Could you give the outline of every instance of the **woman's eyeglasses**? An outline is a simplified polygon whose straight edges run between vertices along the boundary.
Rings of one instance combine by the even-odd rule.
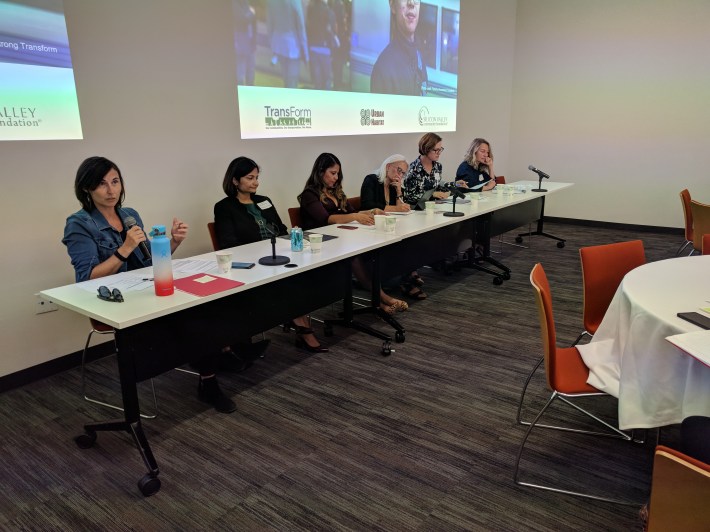
[[[440,147],[442,148],[434,149],[430,150],[435,153],[439,154],[443,152],[445,148],[444,147]]]
[[[119,303],[125,301],[119,289],[115,287],[112,291],[107,287],[102,285],[97,289],[98,293],[97,297],[102,300],[112,302],[117,302]]]

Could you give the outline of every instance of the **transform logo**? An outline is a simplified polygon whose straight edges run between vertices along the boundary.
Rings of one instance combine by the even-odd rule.
[[[38,118],[37,107],[14,107],[0,106],[0,127],[16,127],[20,128],[25,127],[39,127],[41,122],[41,118]]]
[[[265,128],[269,130],[278,129],[311,129],[312,125],[312,110],[305,108],[297,108],[293,106],[285,108],[280,107],[264,106],[265,114]]]
[[[419,110],[418,117],[418,121],[421,126],[444,126],[448,125],[448,117],[444,116],[440,117],[435,116],[431,116],[428,107],[422,106]]]
[[[383,110],[369,109],[360,109],[360,118],[361,126],[385,126],[385,113]]]

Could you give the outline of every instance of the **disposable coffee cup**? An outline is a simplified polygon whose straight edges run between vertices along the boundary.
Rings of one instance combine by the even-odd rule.
[[[425,202],[425,208],[426,214],[433,214],[434,212],[436,203],[432,200]]]
[[[228,273],[231,269],[232,257],[232,253],[227,251],[219,251],[215,253],[216,257],[217,265],[219,273],[224,274]]]
[[[386,215],[374,215],[375,229],[378,231],[385,231],[385,225]]]
[[[389,233],[391,233],[395,232],[397,220],[398,219],[394,216],[386,216],[385,219],[385,231]]]
[[[318,253],[321,251],[323,235],[315,233],[309,233],[309,237],[311,252],[314,253]]]

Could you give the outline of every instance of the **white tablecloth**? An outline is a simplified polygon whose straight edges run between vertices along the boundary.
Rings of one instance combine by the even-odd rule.
[[[666,341],[665,336],[702,329],[676,316],[677,312],[700,312],[700,307],[710,307],[710,256],[693,256],[653,262],[640,267],[627,274],[619,287],[599,328],[589,344],[578,346],[583,359],[590,369],[589,384],[619,398],[619,425],[621,429],[657,427],[681,422],[685,418],[692,415],[710,416],[710,368]]]

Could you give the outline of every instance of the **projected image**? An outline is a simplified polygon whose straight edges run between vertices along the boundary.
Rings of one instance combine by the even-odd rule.
[[[0,140],[82,139],[82,134],[74,78],[62,0],[0,0]]]
[[[460,0],[232,0],[234,17],[234,42],[242,138],[389,133],[455,129],[455,113],[457,92]]]

